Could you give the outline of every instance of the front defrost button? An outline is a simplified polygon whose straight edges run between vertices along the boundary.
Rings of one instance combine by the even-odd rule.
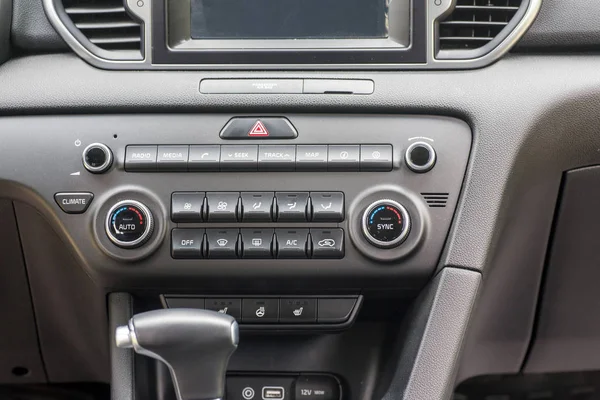
[[[67,192],[63,193],[55,193],[55,200],[59,206],[65,213],[72,214],[80,214],[85,212],[91,203],[93,199],[94,195],[88,192],[80,192],[74,193]]]

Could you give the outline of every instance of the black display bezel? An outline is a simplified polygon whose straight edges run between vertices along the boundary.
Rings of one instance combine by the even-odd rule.
[[[168,23],[165,0],[152,0],[152,56],[153,64],[178,64],[185,65],[189,64],[220,65],[263,65],[276,64],[284,66],[295,65],[352,65],[426,63],[426,3],[422,0],[413,0],[411,6],[410,45],[406,47],[357,48],[315,49],[307,49],[293,48],[293,40],[290,40],[290,48],[280,49],[226,49],[220,48],[177,51],[170,48],[167,40],[168,30]]]

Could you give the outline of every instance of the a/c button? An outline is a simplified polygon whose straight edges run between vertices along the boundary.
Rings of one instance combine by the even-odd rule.
[[[93,199],[94,195],[88,192],[66,192],[62,193],[55,193],[55,200],[59,206],[65,213],[72,214],[80,214],[85,212],[91,203]]]

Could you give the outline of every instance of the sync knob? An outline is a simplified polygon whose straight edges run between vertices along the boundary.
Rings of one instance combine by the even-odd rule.
[[[386,199],[374,202],[364,211],[362,222],[362,229],[365,237],[372,245],[382,248],[392,248],[397,246],[403,242],[407,237],[409,233],[411,224],[409,215],[406,209],[398,202]]]
[[[151,237],[154,229],[154,223],[151,211],[143,204],[134,200],[125,200],[117,203],[110,209],[106,217],[105,230],[108,237],[114,244],[122,248],[135,248],[141,246]]]

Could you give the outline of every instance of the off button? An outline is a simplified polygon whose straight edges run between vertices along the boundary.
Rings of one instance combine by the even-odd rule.
[[[88,192],[64,192],[62,193],[56,193],[54,197],[56,202],[59,206],[65,213],[72,214],[79,214],[83,213],[87,210],[93,199],[94,195]]]

